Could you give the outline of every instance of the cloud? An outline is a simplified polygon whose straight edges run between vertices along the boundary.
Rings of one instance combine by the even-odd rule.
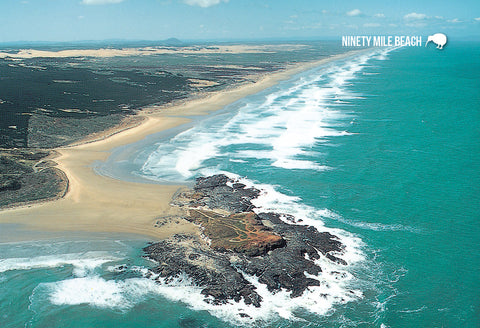
[[[426,27],[428,25],[425,22],[421,21],[415,21],[417,22],[407,23],[405,24],[406,26],[418,28]]]
[[[88,5],[96,5],[113,4],[120,3],[124,1],[125,0],[82,0],[81,3],[81,4]]]
[[[475,21],[480,21],[480,17],[476,17],[478,18],[474,18]]]
[[[463,22],[461,21],[457,18],[453,18],[455,19],[447,20],[447,22],[452,23],[459,23]]]
[[[184,0],[184,4],[185,3],[192,6],[199,6],[203,8],[206,8],[212,6],[217,5],[222,2],[228,2],[228,0]]]
[[[381,18],[385,18],[385,15],[382,13],[378,13],[374,15],[374,17]]]
[[[365,27],[378,27],[382,26],[378,23],[366,23],[362,25]]]
[[[358,9],[354,9],[352,10],[347,12],[346,15],[349,16],[358,16],[362,14],[362,12]]]
[[[404,17],[404,19],[409,20],[422,20],[427,18],[427,15],[419,13],[411,12],[413,13],[406,14]]]

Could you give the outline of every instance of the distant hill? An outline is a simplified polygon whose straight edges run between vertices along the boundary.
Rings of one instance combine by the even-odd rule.
[[[172,46],[183,46],[184,44],[185,43],[176,38],[169,38],[169,39],[162,41],[160,41],[160,43],[165,45]]]

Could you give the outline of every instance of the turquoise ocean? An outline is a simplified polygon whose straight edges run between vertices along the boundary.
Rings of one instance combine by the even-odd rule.
[[[480,327],[480,44],[451,42],[443,51],[430,47],[367,49],[348,58],[329,63],[298,75],[258,94],[247,97],[206,118],[195,118],[195,123],[170,132],[151,136],[140,143],[117,149],[106,163],[98,163],[97,172],[119,178],[152,182],[191,184],[196,176],[223,172],[262,189],[262,195],[256,205],[263,209],[289,213],[324,230],[335,232],[348,247],[345,256],[347,267],[323,261],[324,272],[317,277],[322,283],[321,290],[313,290],[299,299],[290,299],[284,292],[273,296],[263,289],[264,305],[261,309],[248,309],[242,304],[215,306],[204,303],[198,289],[189,283],[188,277],[181,277],[169,285],[160,285],[145,277],[146,269],[154,264],[142,258],[142,249],[147,241],[135,236],[57,238],[32,242],[0,242],[0,327],[232,327],[236,326],[285,327]],[[254,319],[241,319],[237,314],[240,308]]]

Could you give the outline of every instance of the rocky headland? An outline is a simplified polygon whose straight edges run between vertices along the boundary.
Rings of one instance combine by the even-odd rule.
[[[252,203],[253,199],[259,197],[260,191],[254,188],[250,188],[224,175],[216,175],[208,177],[198,178],[193,189],[180,192],[173,198],[173,205],[181,207],[185,219],[199,226],[202,234],[198,236],[177,234],[168,239],[152,244],[144,248],[145,256],[159,264],[150,271],[151,277],[160,281],[168,282],[185,273],[195,285],[201,288],[206,302],[216,304],[223,304],[232,300],[259,307],[262,303],[262,297],[256,292],[255,281],[267,286],[268,290],[273,293],[283,290],[289,291],[292,298],[300,296],[311,286],[319,286],[321,282],[315,278],[322,270],[315,260],[323,256],[341,265],[347,265],[345,261],[336,255],[344,253],[344,246],[337,237],[327,232],[320,232],[313,226],[297,224],[292,216],[284,213],[267,213],[259,211]]]

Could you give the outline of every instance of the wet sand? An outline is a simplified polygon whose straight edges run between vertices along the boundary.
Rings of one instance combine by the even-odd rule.
[[[211,94],[204,98],[192,100],[164,108],[151,108],[138,115],[145,118],[130,129],[121,128],[117,133],[108,132],[103,138],[70,147],[56,148],[60,155],[54,160],[69,179],[69,189],[64,198],[58,200],[4,210],[0,212],[0,223],[18,224],[19,229],[54,232],[69,231],[131,233],[147,236],[153,239],[163,239],[177,233],[198,233],[197,227],[187,221],[174,219],[160,228],[153,227],[158,217],[174,217],[179,214],[178,209],[169,205],[172,195],[182,186],[137,183],[118,180],[96,174],[91,166],[93,162],[106,160],[112,150],[117,147],[139,141],[151,134],[166,130],[188,122],[191,116],[208,114],[248,95],[259,92],[293,75],[328,62],[347,57],[354,52],[333,56],[319,61],[294,65],[284,71],[267,74],[256,82]]]

